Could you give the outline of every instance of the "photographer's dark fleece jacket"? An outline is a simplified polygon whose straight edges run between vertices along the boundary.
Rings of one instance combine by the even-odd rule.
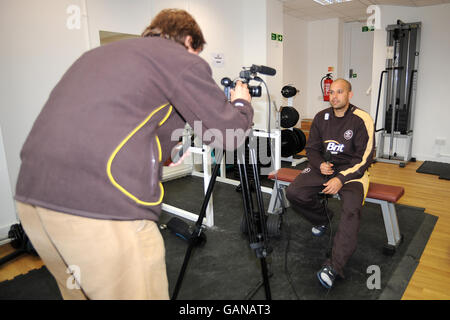
[[[211,128],[218,129],[224,137],[226,128],[247,130],[252,126],[253,110],[248,101],[236,100],[232,104],[228,102],[224,93],[214,81],[210,67],[202,58],[187,51],[182,45],[163,38],[148,37],[120,41],[97,48],[85,53],[70,67],[50,94],[49,98],[35,122],[21,152],[22,163],[17,183],[15,200],[61,212],[97,219],[124,220],[148,219],[156,221],[160,214],[164,191],[161,183],[162,165],[170,156],[170,151],[178,142],[178,137],[170,138],[174,130],[184,128],[185,122],[204,131]],[[212,145],[225,148],[223,139],[216,139]],[[202,126],[194,126],[194,121],[202,121]],[[241,144],[245,137],[236,142]]]

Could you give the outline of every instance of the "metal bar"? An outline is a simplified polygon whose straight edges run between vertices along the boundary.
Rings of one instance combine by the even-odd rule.
[[[390,89],[393,91],[393,95],[391,98],[392,106],[391,129],[391,133],[389,147],[389,158],[394,155],[393,154],[393,149],[394,137],[395,125],[397,105],[397,99],[398,77],[398,69],[393,70],[393,80],[392,78],[393,88]],[[398,67],[400,51],[400,41],[395,39],[394,44],[394,59],[393,64]]]
[[[162,203],[162,210],[169,213],[185,218],[191,221],[197,221],[199,216],[199,215],[167,204]],[[209,227],[212,227],[213,225],[208,224],[207,220],[205,219],[204,218],[203,223],[203,224]]]
[[[377,122],[379,110],[380,99],[382,90],[383,78],[384,74],[388,73],[389,72],[385,70],[381,72],[380,79],[378,96],[377,100],[377,104],[375,120],[374,129],[375,127],[375,132],[377,132],[383,130],[384,130],[384,128],[376,130],[377,124]]]
[[[388,202],[388,204],[390,219],[392,226],[394,240],[396,246],[400,242],[401,238],[396,211],[394,203]]]
[[[388,241],[388,244],[395,246],[397,243],[395,238],[394,229],[389,208],[388,203],[387,201],[369,198],[366,198],[365,202],[370,202],[379,204],[381,206],[384,223],[387,237]]]

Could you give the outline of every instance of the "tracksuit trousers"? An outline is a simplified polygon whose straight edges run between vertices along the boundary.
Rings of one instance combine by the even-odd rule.
[[[348,181],[343,186],[338,193],[342,203],[342,210],[337,232],[334,237],[331,255],[323,264],[331,266],[340,276],[344,278],[344,268],[347,262],[356,249],[358,232],[359,231],[361,211],[368,188],[369,182],[367,170],[365,174],[361,179]],[[329,179],[315,170],[308,167],[290,184],[286,191],[286,196],[294,210],[302,215],[315,226],[322,225],[329,225],[334,213],[330,210],[325,210],[324,204],[320,201],[322,196],[318,194],[326,187],[322,185]]]

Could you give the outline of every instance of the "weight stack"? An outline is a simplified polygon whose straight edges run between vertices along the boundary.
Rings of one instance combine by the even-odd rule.
[[[400,132],[400,134],[407,134],[409,130],[408,129],[408,119],[409,113],[405,110],[396,110],[394,129],[394,132]],[[392,107],[389,107],[386,113],[385,118],[385,128],[386,132],[390,134],[391,133],[392,123]]]

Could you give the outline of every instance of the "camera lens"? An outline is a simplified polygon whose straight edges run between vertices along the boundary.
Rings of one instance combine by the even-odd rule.
[[[249,87],[249,92],[251,97],[261,97],[262,93],[262,87],[260,86],[249,86],[248,89]]]

